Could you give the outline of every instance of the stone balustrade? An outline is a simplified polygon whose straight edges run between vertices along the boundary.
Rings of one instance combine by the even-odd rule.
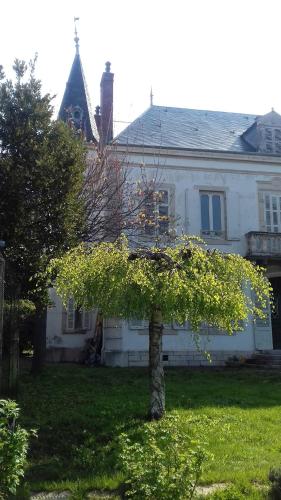
[[[246,238],[248,247],[247,256],[255,258],[258,257],[277,258],[281,258],[281,233],[262,232],[252,231],[245,234]]]

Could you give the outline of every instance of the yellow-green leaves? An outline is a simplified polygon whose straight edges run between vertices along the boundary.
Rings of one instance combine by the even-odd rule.
[[[125,237],[121,237],[116,243],[101,243],[93,246],[81,245],[68,253],[64,257],[53,262],[52,267],[56,272],[56,289],[65,302],[72,295],[77,303],[87,308],[98,307],[108,316],[117,316],[127,318],[150,318],[152,311],[156,304],[161,310],[165,321],[176,321],[182,324],[187,320],[196,331],[203,322],[230,332],[239,329],[241,320],[245,320],[251,314],[263,315],[263,310],[270,295],[270,283],[265,279],[263,270],[238,255],[224,254],[217,251],[210,252],[203,247],[201,243],[188,238],[179,241],[176,245],[165,248],[135,249],[131,250]],[[254,303],[253,296],[258,298],[259,307]]]

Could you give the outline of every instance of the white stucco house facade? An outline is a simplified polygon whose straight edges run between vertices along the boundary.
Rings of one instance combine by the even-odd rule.
[[[200,333],[200,350],[196,345],[188,325],[169,324],[164,326],[162,362],[168,366],[210,365],[203,352],[210,352],[213,365],[223,365],[230,356],[247,357],[258,351],[281,349],[281,321],[279,317],[281,309],[281,116],[273,110],[265,116],[153,106],[131,124],[113,140],[115,153],[126,156],[133,177],[137,175],[140,164],[153,176],[156,168],[160,173],[158,189],[164,194],[159,203],[159,212],[169,216],[173,222],[175,232],[202,236],[210,248],[217,248],[224,252],[237,253],[265,266],[274,291],[275,309],[273,316],[268,309],[266,319],[254,321],[251,317],[244,325],[244,330],[231,336],[203,324]],[[47,344],[49,360],[60,361],[80,360],[86,341],[96,334],[96,312],[76,311],[71,300],[66,310],[52,289],[51,294],[52,303],[49,308],[47,318]],[[111,318],[104,320],[100,348],[102,363],[112,366],[146,366],[148,362],[148,324],[144,321],[128,321]],[[104,110],[101,102],[101,116]]]

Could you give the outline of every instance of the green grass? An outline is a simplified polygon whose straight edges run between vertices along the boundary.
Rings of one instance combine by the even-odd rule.
[[[75,498],[82,498],[86,491],[93,489],[117,491],[123,479],[117,463],[118,451],[117,437],[122,432],[140,430],[145,421],[148,402],[148,386],[147,371],[143,369],[93,368],[70,365],[48,366],[42,375],[35,379],[28,375],[23,375],[19,401],[22,411],[22,423],[28,428],[37,428],[39,437],[32,440],[26,479],[31,490],[71,490]],[[253,483],[266,484],[270,466],[281,466],[281,374],[258,372],[250,370],[208,370],[168,369],[166,373],[167,412],[177,411],[183,419],[202,420],[206,423],[204,440],[215,459],[207,463],[202,479],[202,484],[224,482],[241,485]],[[254,495],[247,498],[263,498],[257,491]]]

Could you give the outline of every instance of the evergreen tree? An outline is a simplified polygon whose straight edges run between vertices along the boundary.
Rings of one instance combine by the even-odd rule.
[[[13,68],[16,76],[15,81],[5,78],[2,67],[0,69],[0,238],[6,242],[5,258],[6,262],[6,295],[17,301],[20,297],[31,299],[36,305],[37,317],[43,319],[47,301],[47,290],[44,271],[50,259],[61,254],[79,241],[83,234],[85,217],[80,195],[82,187],[86,152],[81,140],[75,136],[73,131],[61,122],[52,121],[52,97],[48,94],[42,95],[41,81],[35,78],[36,58],[27,65],[24,61],[16,60]],[[44,327],[37,334],[37,362],[44,356],[45,342]]]

